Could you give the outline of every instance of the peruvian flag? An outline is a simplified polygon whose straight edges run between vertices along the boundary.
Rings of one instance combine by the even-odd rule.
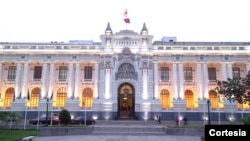
[[[130,18],[129,20],[128,15],[127,8],[124,14],[124,19],[122,19],[126,22],[124,23],[130,23]]]

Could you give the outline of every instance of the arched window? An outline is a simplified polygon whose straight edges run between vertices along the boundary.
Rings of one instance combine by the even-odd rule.
[[[14,88],[10,87],[12,88],[8,88],[5,92],[4,106],[7,108],[10,108],[11,107],[11,103],[13,100],[15,92],[14,93]]]
[[[82,94],[82,106],[88,108],[92,107],[93,96],[93,92],[91,88],[87,87],[88,88],[83,89]]]
[[[40,88],[35,87],[37,88],[32,89],[30,99],[30,107],[34,107],[32,108],[38,107],[38,103],[40,96]]]
[[[211,108],[214,109],[218,108],[218,104],[219,100],[218,102],[217,92],[214,90],[210,90],[209,93],[209,99],[211,103]]]
[[[56,107],[64,107],[65,106],[65,102],[67,97],[67,93],[66,88],[59,88],[57,92],[56,101]]]
[[[193,109],[194,107],[194,99],[193,92],[190,90],[186,90],[185,93],[186,107],[188,109]]]
[[[162,108],[165,109],[166,108],[170,108],[170,94],[168,90],[164,89],[163,89],[160,94],[160,99]]]

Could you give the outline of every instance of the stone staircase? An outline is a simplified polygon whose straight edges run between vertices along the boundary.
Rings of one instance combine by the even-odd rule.
[[[90,134],[95,135],[131,135],[137,136],[135,135],[154,135],[158,136],[162,135],[162,136],[166,135],[166,134],[162,125],[157,125],[156,123],[152,122],[148,123],[143,121],[133,121],[129,120],[127,121],[121,120],[123,121],[118,120],[120,121],[113,121],[98,123],[97,124],[93,126],[93,132]]]
[[[136,135],[155,135],[157,136],[162,135],[162,136],[167,134],[163,131],[163,128],[146,127],[127,127],[129,126],[123,127],[116,127],[112,126],[114,127],[94,127],[94,129],[91,135]]]

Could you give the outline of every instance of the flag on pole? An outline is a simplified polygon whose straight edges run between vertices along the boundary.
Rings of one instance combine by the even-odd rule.
[[[124,19],[123,19],[126,24],[129,23],[130,23],[130,18],[129,20],[128,15],[127,8],[124,14]]]
[[[28,89],[27,98],[28,102],[30,99],[30,94]]]

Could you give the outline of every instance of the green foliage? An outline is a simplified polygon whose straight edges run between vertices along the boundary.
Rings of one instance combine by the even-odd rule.
[[[240,119],[239,118],[239,122],[242,122],[244,124],[250,125],[250,116],[245,116],[247,117],[244,117]]]
[[[65,109],[64,109],[60,111],[59,116],[60,122],[65,125],[69,124],[71,120],[71,117],[69,111]]]
[[[228,78],[227,81],[217,81],[217,85],[216,89],[218,93],[224,95],[225,98],[231,102],[236,101],[241,104],[246,103],[250,104],[250,71],[249,71],[245,78],[232,78],[234,79]]]
[[[38,136],[39,132],[38,130],[14,130],[4,129],[0,129],[0,141],[19,141],[23,138],[29,136]]]
[[[11,112],[7,112],[3,111],[5,112],[0,112],[0,121],[7,122],[11,122],[9,121],[16,122],[20,121],[20,117],[21,119],[20,115],[16,114],[18,113]]]

